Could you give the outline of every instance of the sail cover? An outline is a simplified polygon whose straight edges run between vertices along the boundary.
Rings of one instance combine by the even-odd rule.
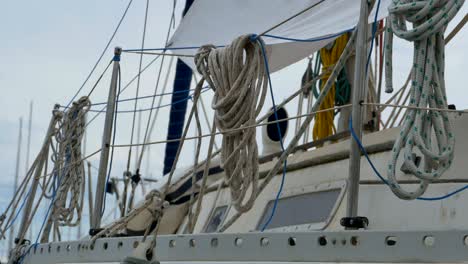
[[[317,39],[329,37],[354,28],[357,24],[359,19],[360,5],[361,0],[196,0],[172,37],[169,46],[174,48],[187,47],[197,47],[208,44],[222,46],[230,43],[238,36],[252,33],[259,34],[269,29],[311,6],[315,4],[313,8],[269,32],[270,35],[298,39]],[[300,42],[268,37],[264,37],[271,71],[276,71],[300,60],[313,53],[334,39],[329,38],[311,42]],[[387,8],[392,0],[381,0],[378,16],[379,20],[387,16]],[[181,54],[194,55],[198,49],[178,49],[175,53]],[[193,58],[185,57],[181,59],[194,69]],[[369,23],[373,23],[377,5],[375,5],[369,16]]]

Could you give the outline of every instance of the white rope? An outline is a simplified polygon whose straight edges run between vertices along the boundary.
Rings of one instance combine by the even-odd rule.
[[[73,103],[72,107],[65,113],[57,136],[58,148],[52,160],[54,163],[54,170],[57,174],[57,182],[59,185],[54,198],[52,210],[47,222],[47,224],[42,235],[42,241],[46,241],[49,236],[50,228],[58,228],[58,226],[77,226],[80,222],[84,204],[85,182],[85,170],[82,158],[82,144],[86,123],[86,116],[91,104],[88,97],[82,97],[79,101]]]
[[[257,196],[263,191],[273,178],[276,175],[283,165],[283,163],[287,158],[293,151],[297,143],[303,135],[309,125],[314,118],[315,115],[307,115],[307,118],[303,122],[298,132],[292,139],[289,144],[278,159],[275,162],[275,163],[263,180],[258,189]],[[356,31],[353,31],[346,46],[341,55],[339,59],[334,66],[332,71],[319,96],[311,108],[310,112],[317,112],[319,108],[325,97],[328,93],[336,79],[339,73],[344,66],[346,61],[349,57],[354,46],[354,42],[356,37]],[[242,214],[242,212],[236,212],[229,220],[225,221],[224,225],[219,229],[219,232],[223,232],[233,224]]]
[[[38,155],[32,164],[7,210],[10,215],[5,226],[1,228],[2,237],[7,226],[13,221],[12,216],[18,214],[17,209],[19,202],[24,199],[25,190],[30,189],[24,209],[22,227],[18,237],[21,245],[25,238],[26,232],[31,225],[43,198],[50,199],[54,197],[52,210],[42,237],[41,242],[47,242],[50,230],[54,230],[54,236],[59,236],[59,225],[75,226],[80,222],[84,197],[84,169],[81,156],[81,143],[86,122],[85,116],[90,107],[90,103],[87,97],[83,97],[77,102],[65,113],[58,110],[60,106],[55,106],[44,143]],[[48,175],[58,175],[53,182],[53,177],[46,177],[40,175],[47,172],[49,159],[54,163],[53,172]],[[36,191],[40,186],[42,191],[37,198]],[[18,253],[21,249],[20,245],[14,250]],[[57,191],[52,191],[57,184]]]
[[[163,210],[169,206],[168,202],[163,200],[162,195],[158,190],[153,190],[148,194],[146,195],[145,200],[142,204],[137,207],[132,209],[128,214],[112,223],[112,224],[108,226],[91,238],[93,244],[98,238],[103,237],[109,237],[113,236],[126,227],[128,223],[142,212],[148,210],[152,215],[153,219],[158,219],[163,215]]]
[[[389,8],[388,26],[385,38],[386,72],[386,91],[390,93],[393,89],[392,80],[392,50],[393,34],[406,40],[414,42],[414,53],[412,73],[409,107],[447,109],[447,102],[444,75],[444,54],[445,48],[444,33],[447,25],[456,14],[465,0],[399,0],[392,3]],[[401,199],[415,199],[425,192],[430,182],[439,178],[450,166],[453,159],[455,142],[450,122],[446,112],[408,108],[401,132],[394,145],[392,157],[389,163],[387,171],[389,185],[392,191]],[[419,186],[416,190],[406,191],[399,185],[395,175],[396,164],[400,153],[404,148],[405,167],[420,180]],[[418,166],[414,159],[414,147],[417,147],[424,157],[424,164]],[[433,144],[431,140],[433,130],[437,143],[437,148],[433,150]],[[411,30],[407,28],[406,22],[414,24]]]
[[[221,132],[255,124],[256,119],[262,108],[266,95],[268,82],[261,48],[259,42],[252,42],[248,34],[235,39],[233,43],[221,49],[216,49],[213,45],[201,47],[195,57],[195,63],[199,72],[203,75],[214,91],[212,107],[215,111],[215,122],[217,127]],[[236,133],[227,134],[223,135],[221,158],[226,177],[226,184],[230,187],[231,199],[235,208],[239,212],[247,211],[251,208],[255,200],[258,187],[258,149],[256,141],[256,131],[253,127]],[[249,188],[251,193],[247,197],[247,192]]]

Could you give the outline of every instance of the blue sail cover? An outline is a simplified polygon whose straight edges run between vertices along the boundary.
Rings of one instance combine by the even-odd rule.
[[[192,78],[192,71],[190,67],[185,64],[182,60],[178,59],[177,61],[175,77],[173,90],[168,128],[167,140],[177,139],[181,138],[184,124],[187,106],[187,100],[183,100],[189,96],[189,91]],[[171,169],[173,165],[176,153],[180,143],[179,141],[166,143],[165,155],[164,160],[163,175],[167,174]],[[183,16],[187,13],[194,0],[186,0]]]

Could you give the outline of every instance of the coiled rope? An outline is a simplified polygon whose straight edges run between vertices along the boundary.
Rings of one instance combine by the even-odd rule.
[[[321,80],[321,91],[330,76],[331,70],[334,65],[339,59],[343,51],[346,46],[348,39],[348,34],[344,34],[337,38],[331,49],[328,49],[327,47],[320,49],[320,56],[323,67],[322,66],[322,71],[324,74]],[[313,129],[313,139],[318,140],[332,135],[337,132],[334,123],[334,111],[329,111],[317,114]],[[325,96],[324,100],[321,104],[319,109],[326,109],[334,107],[335,103],[335,83],[333,83],[329,93]]]
[[[392,50],[393,34],[406,40],[414,42],[414,53],[412,73],[412,81],[409,106],[447,109],[447,101],[444,76],[444,60],[445,46],[444,33],[447,25],[460,9],[465,0],[401,0],[392,2],[389,8],[388,26],[385,38],[385,48],[386,66],[385,75],[387,92],[393,91],[392,76]],[[428,110],[408,109],[401,132],[394,145],[392,157],[387,168],[388,182],[391,189],[399,198],[409,200],[418,198],[425,192],[430,182],[439,178],[451,165],[454,154],[454,137],[447,113]],[[419,179],[419,187],[415,190],[409,191],[405,190],[399,185],[395,175],[396,164],[400,153],[404,149],[404,163],[409,172]],[[417,147],[424,157],[424,164],[418,166],[414,157],[413,147]],[[433,150],[432,135],[434,130],[437,148]],[[407,28],[406,22],[412,23],[412,29]]]
[[[74,102],[70,109],[64,113],[64,117],[57,136],[58,150],[53,156],[54,169],[57,173],[59,186],[55,195],[53,203],[52,212],[49,217],[46,227],[42,236],[43,240],[47,238],[53,224],[55,229],[59,226],[76,226],[80,223],[84,203],[85,181],[85,171],[82,159],[82,140],[84,135],[86,123],[86,116],[91,104],[88,97],[82,97],[76,102]]]
[[[244,35],[237,38],[229,45],[224,48],[218,49],[211,45],[201,47],[195,57],[195,63],[198,70],[204,77],[214,91],[212,107],[215,111],[215,122],[217,127],[221,132],[243,127],[255,125],[256,119],[262,108],[266,96],[268,81],[260,43],[251,41],[249,35]],[[230,188],[231,198],[234,206],[238,212],[244,212],[251,208],[255,200],[258,189],[258,149],[256,141],[256,128],[250,128],[234,133],[224,134],[222,144],[221,162],[226,174],[225,182]],[[250,187],[250,195],[247,197],[247,192]]]

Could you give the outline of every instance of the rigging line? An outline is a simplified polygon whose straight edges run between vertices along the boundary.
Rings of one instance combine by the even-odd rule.
[[[202,136],[187,137],[183,140],[191,140],[207,137],[214,135],[218,135],[229,134],[251,128],[263,126],[300,118],[306,117],[312,115],[314,115],[318,113],[330,111],[334,111],[339,109],[348,108],[352,106],[352,104],[345,104],[347,105],[337,106],[330,108],[319,110],[305,114],[300,115],[277,120],[268,122],[254,124],[254,125],[245,126],[238,128],[227,130],[223,132],[219,132],[206,134],[200,135]],[[177,142],[183,139],[177,139],[163,140],[159,141],[149,142],[134,144],[132,146],[137,146],[151,145],[167,143],[172,142]],[[129,147],[129,144],[120,144],[118,145],[112,145],[112,147]]]
[[[149,4],[149,0],[147,0],[146,3],[143,32],[141,43],[141,49],[144,49],[146,34],[147,24],[148,14]],[[134,109],[132,121],[131,132],[130,140],[130,144],[134,143],[133,142],[135,127],[136,113],[138,102],[138,100],[134,100]],[[135,98],[138,98],[139,96],[140,83],[141,79],[141,74],[138,74],[137,80],[137,84]],[[126,169],[128,172],[130,169],[131,158],[132,152],[132,147],[130,147],[128,153],[128,157]],[[138,72],[140,72],[142,68],[143,58],[143,53],[141,53],[139,59],[139,65]]]
[[[53,193],[50,204],[45,214],[45,216],[42,224],[37,236],[35,243],[35,245],[38,245],[38,242],[42,232],[49,217],[50,211],[54,205],[56,196],[59,189],[58,186],[60,186],[60,184],[64,176],[62,173],[62,176],[58,177],[57,186],[57,188],[53,188]],[[57,177],[57,174],[55,174],[55,177]]]
[[[199,49],[200,47],[201,46],[196,46],[178,47],[172,47],[168,46],[164,48],[149,48],[141,50],[142,49],[125,49],[121,51],[124,52],[136,52],[153,51],[162,51],[164,52],[172,50],[182,50]],[[215,46],[218,48],[225,47],[225,45],[220,45],[222,46]]]
[[[174,61],[174,57],[171,57],[169,63],[168,69],[163,83],[162,93],[166,93],[165,92],[167,88],[169,79],[170,71],[172,68],[173,63]],[[151,138],[156,123],[157,117],[158,117],[160,108],[157,108],[151,124],[150,129],[148,134],[148,138]],[[163,97],[160,97],[158,103],[158,107],[160,107],[161,106]],[[145,146],[142,147],[145,148]],[[179,91],[182,92],[184,91]]]
[[[123,93],[138,77],[140,75],[148,69],[155,61],[161,57],[162,56],[157,56],[152,60],[138,73],[123,87],[121,93]]]
[[[67,169],[71,166],[77,164],[90,158],[93,156],[94,156],[100,152],[101,152],[102,149],[99,149],[95,151],[81,159],[75,162],[72,162],[62,168],[63,169]],[[39,178],[43,178],[51,176],[55,173],[56,173],[57,169],[53,169],[50,173],[39,176]]]
[[[345,30],[342,31],[337,33],[321,37],[312,38],[306,39],[301,39],[272,35],[266,34],[262,36],[264,37],[273,38],[278,39],[291,41],[296,42],[315,42],[324,40],[333,39],[342,35],[346,33],[353,32],[355,28],[354,26],[353,28]]]
[[[315,114],[328,111],[337,110],[344,108],[351,107],[351,104],[346,104],[348,105],[336,106],[333,108],[329,108],[315,111],[310,113],[287,118],[269,122],[261,123],[263,121],[274,112],[270,111],[263,116],[257,120],[255,125],[247,126],[241,128],[230,130],[225,131],[224,133],[232,133],[241,130],[253,127],[265,126],[266,125],[289,120],[297,119],[311,115],[315,115]],[[141,146],[165,143],[172,142],[180,141],[180,139],[171,139],[173,140],[157,141],[153,142],[145,143],[134,144],[133,146],[137,146],[137,145]],[[303,92],[300,90],[296,92],[277,106],[277,107],[281,108],[293,99],[299,94]],[[213,134],[206,134],[200,137],[188,137],[189,140],[198,139],[198,138],[211,136]],[[115,145],[115,147],[128,147],[128,145]],[[218,132],[213,135],[219,135],[223,134],[222,132]],[[153,126],[155,121],[153,120]]]
[[[278,120],[277,108],[276,106],[273,89],[272,84],[269,67],[268,60],[264,45],[263,40],[254,35],[255,40],[259,43],[262,53],[269,85],[271,98],[274,110],[275,120]],[[286,176],[287,164],[287,159],[285,159],[283,164],[283,168],[280,186],[276,195],[272,210],[269,218],[262,228],[262,233],[266,229],[272,220],[274,216],[277,209],[277,205],[284,186]],[[280,141],[281,150],[283,155],[285,150],[284,146],[283,137],[280,126],[279,122],[277,122],[276,125]]]
[[[388,181],[382,176],[373,163],[370,158],[365,148],[362,143],[357,136],[353,128],[351,121],[351,116],[350,118],[349,129],[351,133],[352,136],[357,143],[361,151],[364,155],[375,174],[384,184],[389,185]],[[459,193],[467,189],[468,189],[468,185],[466,185],[462,187],[450,192],[447,194],[439,196],[431,197],[419,197],[415,199],[417,200],[428,201],[438,201],[446,199]]]
[[[0,238],[1,237],[3,237],[6,232],[7,231],[11,228],[17,219],[19,215],[23,209],[27,201],[30,194],[31,188],[30,186],[29,190],[30,189],[24,198],[24,199],[13,218],[5,227],[1,232]]]
[[[159,86],[160,78],[161,78],[162,70],[164,64],[165,56],[163,56],[161,60],[161,62],[156,82],[154,93],[156,94],[158,90]],[[148,118],[143,139],[145,141],[149,140],[148,135],[151,119],[153,113],[153,109],[151,109]],[[164,46],[167,47],[168,45],[170,35],[171,31],[171,24],[174,23],[173,18],[171,17],[168,28],[165,42]],[[138,164],[135,164],[136,170],[139,170],[141,166],[142,158],[146,147],[142,147],[140,152]],[[152,101],[151,108],[154,108],[155,98],[153,98]],[[166,50],[164,50],[165,54]]]
[[[170,55],[162,53],[151,53],[146,51],[159,51],[182,50],[199,49],[201,46],[188,46],[186,47],[174,47],[158,48],[138,49],[134,49],[124,50],[121,52],[133,53],[137,53],[137,54],[141,53],[153,55],[166,56],[194,57],[193,55],[179,54],[170,54]],[[333,34],[327,36],[312,38],[302,39],[286,37],[275,35],[268,34],[262,35],[256,35],[271,38],[291,41],[296,42],[314,42],[331,39],[335,38],[345,33],[351,32],[355,30],[354,26],[353,28],[346,30]],[[216,48],[221,48],[226,47],[226,45],[217,45]]]
[[[419,107],[414,106],[402,105],[395,104],[379,103],[368,103],[362,102],[361,105],[370,105],[384,107],[404,108],[408,109],[423,110],[434,111],[445,112],[449,112],[461,114],[467,114],[468,112],[468,110],[460,110],[441,108]]]
[[[326,0],[322,0],[318,2],[317,2],[303,10],[277,24],[263,32],[264,33],[259,34],[259,36],[262,36],[275,29],[286,23],[299,16],[303,14],[317,6],[324,2]]]
[[[137,98],[130,98],[122,99],[115,102],[120,103],[121,103],[129,101],[145,99],[155,97],[160,97],[168,95],[176,94],[180,93],[184,93],[188,91],[194,91],[194,89],[188,89],[186,90],[176,91],[174,92],[162,93],[154,95],[141,96]],[[90,104],[90,106],[106,105],[108,103],[106,102],[102,102],[98,103]],[[209,89],[211,88],[207,86],[203,88],[202,89],[202,90]],[[65,108],[64,106],[63,108]]]
[[[160,58],[160,56],[158,56],[154,58],[138,73],[122,88],[121,93],[123,93],[137,78],[140,75],[148,69],[154,62]],[[85,128],[93,122],[101,113],[102,112],[99,112],[90,119],[85,126]],[[105,110],[106,106],[104,106],[101,110],[101,111]],[[66,106],[63,108],[68,108],[69,106],[70,105]],[[106,102],[105,103],[101,103],[105,105],[108,103]]]
[[[147,52],[141,51],[124,51],[122,52],[137,54],[153,55],[164,56],[184,57],[194,58],[196,56],[194,55],[187,54],[183,54],[165,53]]]
[[[137,79],[138,75],[142,74],[145,71],[159,58],[161,57],[159,56],[150,61],[137,75],[136,75],[123,87],[120,93],[122,93]],[[102,112],[99,112],[90,119],[85,126],[85,128],[93,122]],[[103,111],[106,109],[107,102],[106,102],[104,107],[100,110]]]
[[[468,21],[468,12],[461,21],[457,25],[449,34],[446,38],[445,40],[446,44],[450,42],[464,26]]]
[[[18,190],[13,196],[7,207],[2,214],[2,217],[6,215],[10,210],[15,211],[18,203],[20,202],[22,196],[26,190],[27,189],[27,185],[31,179],[33,170],[37,163],[37,158],[36,158],[33,163],[32,165],[27,172],[26,175],[20,184],[17,189]],[[8,224],[11,218],[10,216],[7,222],[0,221],[0,228],[4,223]],[[0,239],[5,237],[2,235],[4,234],[0,235]]]
[[[173,0],[173,5],[171,17],[172,24],[172,28],[175,29],[175,12],[177,4],[177,0]]]
[[[185,98],[177,101],[173,103],[169,103],[164,105],[148,108],[141,109],[135,110],[122,110],[115,112],[118,113],[126,113],[143,112],[152,110],[166,107],[180,103],[192,99],[193,95],[193,94]],[[89,112],[95,112],[97,113],[102,112],[106,112],[102,110],[89,110]],[[211,89],[206,89],[201,92],[203,93],[208,91]]]
[[[153,55],[164,56],[170,56],[191,57],[195,56],[188,54],[183,54],[151,53],[146,51],[160,51],[183,50],[198,49],[202,47],[198,46],[188,46],[186,47],[177,47],[155,48],[149,48],[141,50],[142,49],[132,49],[124,50],[121,52],[133,53],[137,53],[137,54],[141,53]],[[276,35],[269,34],[261,35],[256,36],[261,36],[267,38],[271,38],[291,41],[294,42],[314,42],[331,39],[335,38],[343,34],[352,32],[355,30],[355,26],[353,28],[341,31],[341,32],[320,37],[302,39],[287,37]],[[221,48],[226,47],[226,45],[215,45],[216,48]]]
[[[110,60],[109,63],[101,74],[88,94],[87,97],[90,97],[91,95],[94,91],[97,86],[103,77],[104,75],[107,71],[113,60]],[[67,108],[69,108],[68,106]]]
[[[198,49],[202,47],[198,46],[188,46],[186,47],[177,47],[155,48],[148,48],[143,50],[139,49],[132,49],[124,50],[121,52],[133,53],[137,53],[137,54],[141,53],[153,55],[164,56],[172,56],[189,57],[193,56],[189,54],[179,54],[157,53],[151,53],[146,51],[160,51],[183,50]],[[287,37],[276,35],[266,34],[261,37],[267,38],[271,38],[285,40],[295,42],[314,42],[331,39],[335,38],[343,34],[348,33],[352,33],[355,29],[355,27],[336,33],[325,36],[319,37],[309,38],[303,39]],[[226,45],[215,45],[216,48],[221,48],[226,47]],[[376,34],[383,32],[383,31],[377,29]],[[371,42],[371,37],[367,40]],[[259,36],[261,35],[256,35]]]
[[[100,62],[104,56],[108,48],[113,40],[121,25],[133,1],[134,0],[130,0],[114,31],[107,43],[104,49],[88,75],[83,83],[75,94],[71,99],[67,105],[67,107],[71,105],[71,104],[75,99],[84,87],[94,72]]]

